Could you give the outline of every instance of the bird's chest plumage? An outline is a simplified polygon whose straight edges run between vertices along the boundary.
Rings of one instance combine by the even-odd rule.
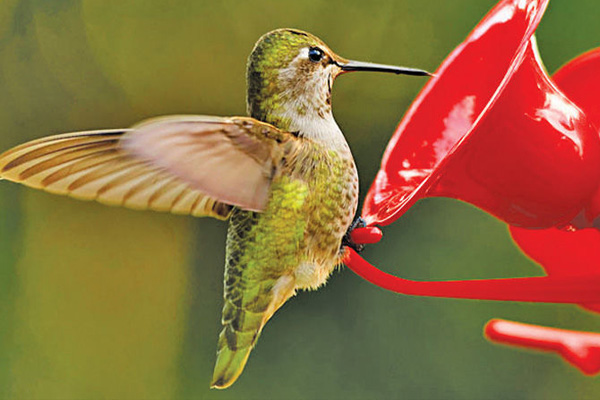
[[[325,149],[318,145],[309,145],[303,150],[304,154],[298,157],[297,164],[291,168],[292,178],[304,181],[308,188],[307,195],[303,208],[306,222],[303,239],[299,244],[300,261],[295,270],[297,288],[315,288],[323,284],[334,268],[339,262],[340,244],[343,236],[351,223],[356,211],[358,199],[358,177],[354,161],[349,151],[340,152],[333,150]]]
[[[358,196],[358,179],[355,164],[349,151],[340,152],[327,149],[320,145],[308,142],[286,157],[280,173],[273,178],[269,200],[265,210],[260,213],[236,209],[231,217],[228,238],[228,274],[243,275],[245,281],[275,281],[283,275],[294,276],[296,288],[315,288],[323,284],[339,261],[341,240],[351,222],[356,211]]]

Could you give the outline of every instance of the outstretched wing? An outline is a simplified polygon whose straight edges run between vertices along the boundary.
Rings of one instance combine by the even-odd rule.
[[[16,147],[0,155],[0,178],[17,182],[53,193],[67,195],[77,198],[138,209],[146,209],[227,219],[233,206],[260,212],[265,206],[272,177],[276,173],[285,148],[282,144],[297,140],[293,135],[280,131],[272,126],[250,118],[224,118],[193,116],[172,116],[145,121],[130,129],[82,132],[58,135],[32,141]]]

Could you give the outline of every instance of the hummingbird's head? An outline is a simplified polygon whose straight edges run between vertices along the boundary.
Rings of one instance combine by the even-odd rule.
[[[249,57],[247,68],[247,78],[248,86],[247,101],[248,111],[252,117],[273,124],[281,129],[297,132],[301,135],[315,135],[319,132],[310,132],[324,125],[321,120],[333,120],[331,109],[331,91],[334,79],[343,72],[358,71],[376,71],[416,75],[431,75],[425,71],[400,67],[351,61],[338,56],[322,41],[314,35],[295,29],[278,29],[263,35],[258,41]]]

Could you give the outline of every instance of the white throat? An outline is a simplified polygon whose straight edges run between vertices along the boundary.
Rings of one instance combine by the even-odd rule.
[[[307,58],[308,48],[303,48],[289,66],[281,70],[278,77],[281,87],[287,88],[281,94],[281,98],[285,100],[277,110],[273,110],[275,115],[289,121],[289,130],[305,138],[322,143],[329,147],[337,149],[348,148],[346,141],[332,114],[330,100],[335,65],[323,69],[310,76],[310,81],[306,81],[306,77],[299,74],[300,67],[298,65]]]
[[[292,107],[286,109],[281,116],[290,120],[290,131],[296,133],[300,136],[324,144],[328,147],[338,148],[342,147],[346,148],[348,146],[345,138],[341,130],[335,120],[331,112],[329,112],[322,116],[310,113],[304,114],[300,114]]]

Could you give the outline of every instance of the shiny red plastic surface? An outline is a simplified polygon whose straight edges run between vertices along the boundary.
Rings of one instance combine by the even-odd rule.
[[[392,223],[418,199],[428,196],[445,196],[467,201],[489,212],[512,225],[538,228],[569,224],[589,202],[600,183],[600,142],[597,129],[589,124],[586,115],[558,90],[546,74],[540,62],[533,34],[547,5],[547,0],[516,1],[507,0],[501,2],[482,20],[465,41],[450,54],[412,105],[395,132],[384,154],[381,168],[367,195],[362,215],[369,225]]]
[[[600,123],[600,101],[598,101],[600,96],[600,48],[596,48],[585,53],[572,60],[559,69],[553,76],[552,79],[561,90],[577,105],[583,110],[591,121],[598,126]]]
[[[580,107],[594,126],[600,130],[600,48],[596,48],[581,55],[566,64],[555,73],[552,78],[556,84],[576,105]],[[588,222],[595,219],[600,213],[600,188],[598,188],[593,196],[592,201],[588,203],[583,216]],[[596,228],[600,228],[600,223],[596,223]]]
[[[504,0],[498,4],[444,62],[413,104],[397,129],[385,152],[381,168],[366,198],[362,213],[369,226],[390,224],[419,199],[428,196],[446,196],[470,202],[512,225],[510,229],[516,243],[546,270],[547,277],[437,282],[418,282],[395,277],[374,267],[348,248],[344,262],[359,275],[382,288],[404,294],[455,298],[576,303],[592,311],[600,312],[600,141],[600,48],[586,53],[566,65],[550,81],[541,64],[533,35],[547,4],[547,0],[512,1]],[[557,353],[587,374],[600,373],[600,334],[544,327],[493,319],[486,327],[486,335],[492,341]],[[376,240],[369,227],[352,236],[359,240]]]
[[[586,374],[597,374],[600,370],[600,334],[588,332],[579,332],[520,323],[498,319],[494,319],[488,322],[485,328],[485,334],[489,340],[501,343],[546,351],[555,352]]]
[[[354,243],[361,244],[371,244],[379,242],[382,238],[383,234],[381,230],[377,227],[366,227],[362,228],[357,228],[351,231],[351,237]]]
[[[371,224],[391,222],[416,200],[427,195],[445,195],[472,202],[514,225],[539,228],[551,226],[573,227],[590,225],[594,217],[585,214],[586,206],[591,204],[600,179],[600,139],[597,130],[582,111],[560,91],[543,70],[532,36],[547,5],[545,0],[516,1],[503,0],[478,25],[469,36],[444,62],[433,79],[424,89],[400,124],[385,153],[381,169],[367,196],[362,216]],[[351,252],[346,264],[364,278],[384,288],[406,294],[483,299],[583,303],[592,310],[596,305],[588,294],[600,290],[596,269],[581,270],[578,274],[554,273],[549,277],[469,281],[448,283],[409,281],[384,273]],[[544,230],[523,231],[521,237],[543,235]],[[554,242],[549,254],[553,256],[562,247]],[[581,63],[574,73],[590,79],[593,72],[581,75]],[[565,80],[573,74],[564,74]]]
[[[347,248],[342,261],[357,274],[366,280],[378,286],[391,291],[408,295],[470,299],[510,301],[569,303],[600,303],[600,274],[594,274],[587,276],[564,276],[494,279],[454,281],[417,281],[400,278],[382,271],[369,263],[351,249]]]
[[[521,247],[524,252],[543,267],[548,275],[555,276],[571,276],[595,274],[600,274],[600,232],[597,221],[594,228],[587,229],[563,231],[555,228],[538,230],[532,230],[510,227],[514,241]],[[591,122],[596,126],[600,126],[600,47],[584,54],[564,65],[553,77],[556,85],[585,112]],[[598,214],[600,196],[597,192],[579,217],[585,221],[593,220],[593,216]],[[590,310],[600,311],[600,304],[582,304]]]
[[[557,277],[561,276],[578,277],[582,280],[591,275],[600,275],[600,231],[592,228],[573,231],[564,231],[557,229],[533,230],[511,227],[511,233],[513,238],[526,254],[541,265],[549,276]],[[600,304],[588,303],[581,306],[594,311],[600,311]]]

